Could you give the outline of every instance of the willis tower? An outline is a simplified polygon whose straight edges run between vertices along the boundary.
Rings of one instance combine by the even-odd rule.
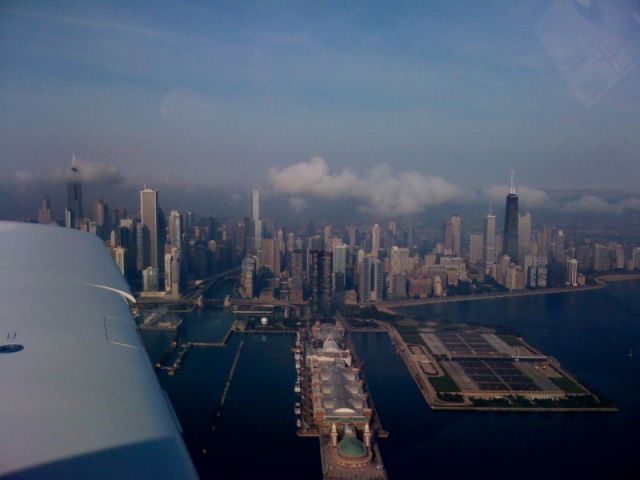
[[[84,217],[82,207],[82,189],[80,181],[80,174],[77,165],[75,154],[72,159],[71,172],[67,185],[67,210],[66,214],[69,218],[67,221],[68,225],[67,226],[71,228],[76,228],[78,220],[82,219]]]
[[[514,175],[512,170],[511,177],[511,182],[509,194],[507,195],[506,200],[505,220],[504,229],[503,253],[509,256],[512,263],[517,263],[518,247],[518,197],[515,191]]]

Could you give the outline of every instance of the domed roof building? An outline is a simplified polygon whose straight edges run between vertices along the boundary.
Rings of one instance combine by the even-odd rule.
[[[331,435],[331,448],[332,460],[338,465],[344,468],[352,469],[361,468],[369,464],[372,459],[372,453],[370,445],[370,432],[367,424],[364,434],[364,442],[357,437],[357,430],[350,424],[345,425],[343,431],[342,438],[338,442],[338,433],[336,424],[332,424]]]

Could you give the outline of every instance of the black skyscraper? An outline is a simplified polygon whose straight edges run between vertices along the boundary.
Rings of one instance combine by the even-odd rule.
[[[80,175],[76,164],[76,160],[74,155],[71,168],[71,173],[69,181],[67,184],[67,209],[73,213],[71,213],[72,223],[71,227],[75,229],[76,222],[84,217],[82,207],[82,189],[80,181]]]
[[[509,256],[512,262],[516,263],[518,261],[517,257],[518,251],[518,197],[515,192],[514,177],[512,171],[510,191],[506,198],[505,222],[504,227],[503,246],[503,253]]]

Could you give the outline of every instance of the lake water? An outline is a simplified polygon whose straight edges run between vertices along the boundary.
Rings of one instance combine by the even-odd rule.
[[[636,478],[640,470],[640,452],[640,281],[612,283],[605,289],[590,292],[430,305],[406,309],[404,313],[434,320],[506,325],[518,331],[531,345],[558,359],[562,365],[598,394],[607,398],[621,411],[617,413],[508,413],[437,412],[430,410],[385,333],[361,333],[353,336],[359,356],[365,363],[365,374],[384,428],[390,432],[390,437],[379,442],[389,478],[580,478]],[[294,395],[295,370],[292,355],[293,335],[233,335],[225,348],[192,349],[177,376],[160,375],[161,384],[168,391],[184,429],[184,438],[202,478],[321,478],[318,441],[295,436]],[[232,320],[227,311],[208,310],[185,317],[185,335],[192,340],[214,340],[223,336]],[[212,433],[213,417],[240,340],[244,345],[224,408]],[[151,351],[162,351],[162,338],[144,338]]]

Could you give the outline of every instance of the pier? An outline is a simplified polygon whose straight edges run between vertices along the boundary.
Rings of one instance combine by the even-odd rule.
[[[214,413],[211,427],[211,431],[214,432],[216,429],[217,424],[220,417],[231,385],[244,343],[244,340],[241,340],[236,350],[235,354],[224,389],[217,407]]]
[[[297,435],[301,437],[318,437],[320,449],[323,476],[325,480],[345,480],[354,478],[387,480],[387,476],[376,438],[385,438],[389,435],[382,427],[362,371],[362,364],[356,356],[354,346],[343,325],[338,321],[335,325],[316,323],[313,327],[301,329],[293,349],[298,377],[294,391],[300,392],[300,406]]]

